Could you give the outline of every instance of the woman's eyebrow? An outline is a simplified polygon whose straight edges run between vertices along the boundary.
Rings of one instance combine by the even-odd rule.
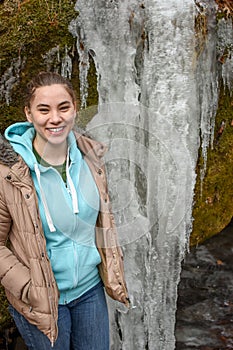
[[[37,108],[44,107],[49,107],[49,105],[45,104],[41,104],[43,103],[39,104],[36,106]]]
[[[64,101],[58,104],[59,107],[66,104],[71,104],[71,102],[67,100],[68,101]]]

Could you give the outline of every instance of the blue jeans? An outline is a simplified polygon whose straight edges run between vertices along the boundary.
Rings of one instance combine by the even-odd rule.
[[[65,305],[59,305],[58,312],[58,337],[52,349],[49,339],[35,326],[31,324],[19,313],[10,305],[9,310],[21,335],[24,340],[27,347],[31,350],[105,350],[109,350],[109,323],[107,305],[102,282],[100,282],[79,298]]]

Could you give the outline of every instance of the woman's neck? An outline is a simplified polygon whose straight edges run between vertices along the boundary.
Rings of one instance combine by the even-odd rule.
[[[33,144],[33,145],[40,157],[48,163],[52,165],[59,165],[64,163],[66,159],[67,155],[67,143],[66,143],[59,145],[54,145],[47,142],[46,145],[42,145],[38,142],[37,138],[35,138]]]

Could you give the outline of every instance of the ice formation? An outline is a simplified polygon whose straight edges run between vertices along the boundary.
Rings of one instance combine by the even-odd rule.
[[[85,101],[88,93],[87,76],[89,65],[89,55],[94,59],[98,80],[98,91],[99,95],[98,112],[88,125],[89,131],[102,141],[109,145],[109,151],[106,158],[113,208],[119,230],[120,242],[124,250],[126,274],[132,305],[130,310],[110,301],[112,335],[111,350],[139,350],[143,349],[170,350],[175,348],[174,330],[176,309],[177,291],[180,276],[181,262],[185,254],[192,225],[192,211],[194,187],[196,178],[195,169],[200,144],[205,162],[213,131],[218,97],[219,70],[217,68],[216,2],[211,1],[169,0],[165,2],[156,0],[139,1],[135,0],[122,1],[118,0],[78,0],[75,5],[79,15],[70,25],[70,30],[77,39],[77,46],[80,58],[80,71],[82,106],[86,105]],[[197,44],[198,29],[195,25],[195,19],[199,15],[204,16],[207,22],[206,33]],[[219,37],[223,36],[223,41],[232,39],[229,28],[230,24],[224,22],[219,30]],[[229,74],[232,63],[230,59],[223,73],[226,84],[231,84]]]

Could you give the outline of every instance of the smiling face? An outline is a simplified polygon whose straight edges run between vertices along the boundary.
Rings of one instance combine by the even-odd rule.
[[[33,123],[36,133],[34,143],[38,152],[42,154],[46,146],[49,147],[56,147],[61,148],[67,147],[67,137],[74,124],[76,113],[76,107],[71,96],[64,85],[60,84],[55,84],[48,86],[37,87],[30,102],[30,107],[25,107],[25,113],[28,121]]]

